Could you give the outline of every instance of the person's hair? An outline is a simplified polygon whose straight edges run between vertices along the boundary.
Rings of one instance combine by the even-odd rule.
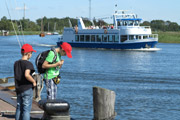
[[[21,51],[22,56],[29,54],[27,53],[31,53],[33,52],[22,53]]]
[[[59,48],[62,49],[61,45],[62,45],[63,42],[61,40],[60,43]]]

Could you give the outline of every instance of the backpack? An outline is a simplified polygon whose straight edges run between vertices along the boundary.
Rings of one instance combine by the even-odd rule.
[[[51,64],[55,62],[57,57],[57,56],[56,52],[54,48],[50,49],[52,50],[48,50],[41,53],[37,56],[35,62],[38,72],[38,73],[42,74],[46,72],[46,69],[44,68],[42,68],[42,66],[45,60],[48,55],[49,52],[52,51],[54,52],[54,56],[55,55]]]

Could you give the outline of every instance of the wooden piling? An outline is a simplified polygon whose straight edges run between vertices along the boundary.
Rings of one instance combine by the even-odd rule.
[[[114,119],[116,113],[115,112],[115,92],[110,90],[98,87],[93,87],[93,99],[94,115],[94,120],[110,120]]]

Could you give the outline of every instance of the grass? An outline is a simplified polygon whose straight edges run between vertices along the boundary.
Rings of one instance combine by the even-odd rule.
[[[23,34],[26,35],[37,35],[41,33],[40,31],[23,31]],[[15,32],[13,31],[8,33],[10,34],[8,35],[15,35]],[[22,33],[17,33],[18,35],[22,35]]]
[[[180,43],[180,32],[157,32],[159,40],[158,42],[161,43]]]

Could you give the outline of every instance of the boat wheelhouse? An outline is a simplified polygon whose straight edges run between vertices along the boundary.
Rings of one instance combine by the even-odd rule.
[[[152,34],[150,26],[140,26],[140,24],[142,20],[141,18],[137,18],[137,14],[125,13],[128,11],[122,10],[118,11],[117,10],[113,16],[113,25],[105,26],[93,26],[85,27],[82,18],[78,18],[78,26],[72,27],[65,27],[64,30],[63,34],[60,39],[57,43],[59,45],[60,41],[62,41],[70,43],[72,47],[89,48],[95,48],[116,49],[135,49],[150,48],[154,48],[158,41],[158,35],[156,34]]]

